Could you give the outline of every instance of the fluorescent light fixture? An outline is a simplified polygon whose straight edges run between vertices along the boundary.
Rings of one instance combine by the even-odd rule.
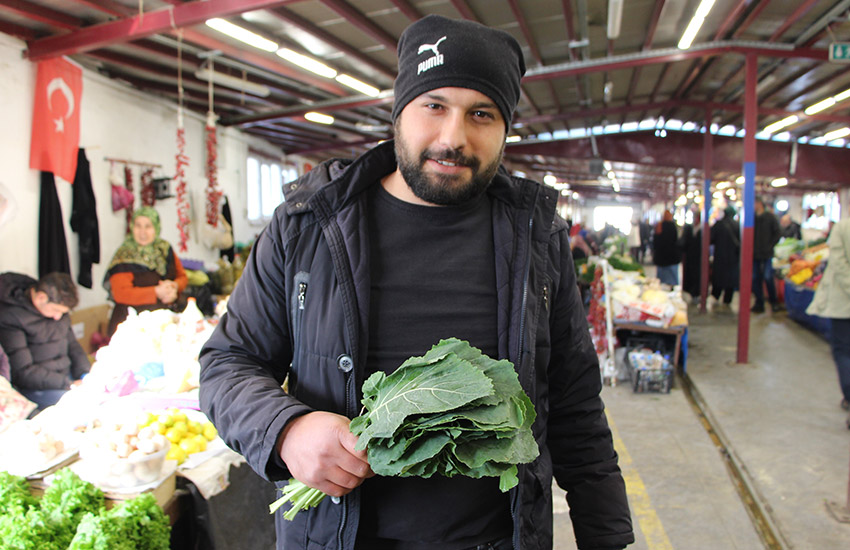
[[[278,44],[259,35],[249,30],[219,18],[206,20],[206,25],[226,35],[262,50],[269,52],[275,52],[278,48]]]
[[[727,181],[722,181],[717,183],[716,188],[717,189],[721,190],[730,187],[731,183]]]
[[[579,194],[577,192],[573,192],[572,194],[572,198],[575,200],[579,198]]]
[[[723,195],[722,191],[715,191],[712,195],[715,199],[719,199],[723,197]]]
[[[612,183],[613,188],[616,194],[620,192],[620,187],[619,183],[615,178]]]
[[[317,123],[331,125],[334,121],[334,117],[315,112],[309,112],[304,115],[304,118],[310,121]]]
[[[557,177],[551,174],[546,174],[543,178],[543,182],[546,184],[551,186],[557,183]]]
[[[745,182],[746,181],[744,176],[743,175],[736,178],[736,184],[739,185],[743,185]]]
[[[371,97],[375,97],[379,95],[381,90],[346,74],[338,74],[335,79],[342,84]]]
[[[771,124],[764,128],[763,132],[771,134],[776,132],[779,130],[797,122],[799,118],[795,115],[792,115]]]
[[[780,187],[787,186],[788,184],[788,179],[783,177],[779,178],[777,178],[772,180],[770,184],[773,187]]]
[[[842,101],[847,99],[850,98],[850,89],[849,89],[836,95],[834,98],[836,102]]]
[[[560,194],[563,196],[567,197],[571,194],[569,188],[565,188],[561,190]]]
[[[513,136],[508,136],[506,139],[506,143],[511,143],[520,142],[522,139],[522,137],[518,135],[511,135]]]
[[[684,195],[680,195],[676,200],[674,203],[675,206],[683,206],[687,204],[688,198]]]
[[[829,97],[817,103],[805,108],[804,113],[807,115],[811,115],[822,111],[834,105],[835,105],[836,101],[834,97]]]
[[[287,48],[281,48],[275,53],[280,57],[300,67],[327,78],[334,78],[337,74],[336,70],[316,60]]]
[[[608,179],[612,180],[616,179],[616,174],[612,171],[608,171],[607,174]]]
[[[612,40],[617,38],[620,33],[621,24],[624,0],[609,0],[608,3],[607,38]]]
[[[826,141],[831,141],[845,137],[850,135],[850,127],[846,127],[838,129],[826,133],[823,137]]]
[[[248,81],[244,79],[218,72],[212,71],[208,68],[204,67],[195,72],[195,78],[230,88],[246,92],[252,95],[263,97],[268,97],[270,94],[270,90],[267,86]]]
[[[700,196],[696,196],[695,198],[694,196],[694,202],[697,204],[702,204],[703,200],[704,199]]]
[[[692,43],[703,23],[705,18],[713,6],[715,0],[702,0],[681,38],[678,44],[678,49],[688,49]]]

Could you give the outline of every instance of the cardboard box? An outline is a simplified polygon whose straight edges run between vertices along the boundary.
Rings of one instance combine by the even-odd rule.
[[[111,312],[111,304],[103,304],[93,307],[72,311],[70,315],[71,323],[75,336],[85,352],[91,354],[93,351],[91,344],[91,337],[97,331],[105,336]]]

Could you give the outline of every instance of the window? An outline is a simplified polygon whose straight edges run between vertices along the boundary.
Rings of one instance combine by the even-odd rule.
[[[247,162],[247,216],[249,221],[257,223],[268,221],[272,216],[275,208],[285,200],[283,186],[298,177],[297,170],[294,165],[279,163],[273,160],[255,155],[249,155]]]

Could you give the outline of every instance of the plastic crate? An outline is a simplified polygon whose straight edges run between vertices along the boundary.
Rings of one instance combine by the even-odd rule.
[[[663,343],[659,344],[657,339],[630,339],[626,353],[626,360],[633,391],[637,393],[669,393],[673,385],[674,375],[672,364],[666,355]],[[637,362],[635,358],[642,358]]]

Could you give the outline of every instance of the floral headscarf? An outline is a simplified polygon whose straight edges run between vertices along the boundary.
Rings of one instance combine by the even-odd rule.
[[[135,264],[143,266],[158,273],[164,277],[167,271],[167,260],[169,251],[171,247],[169,243],[159,237],[161,228],[159,216],[155,209],[149,206],[145,206],[135,211],[132,218],[133,223],[140,216],[148,218],[155,228],[155,239],[151,244],[143,246],[136,242],[132,232],[128,235],[116,252],[107,270],[107,274],[116,266],[122,264]]]

